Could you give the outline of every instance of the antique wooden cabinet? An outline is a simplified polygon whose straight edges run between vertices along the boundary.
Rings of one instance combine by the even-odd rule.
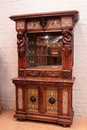
[[[16,111],[14,117],[15,117],[19,120],[23,120],[25,119],[43,121],[48,122],[52,122],[64,125],[64,126],[72,124],[73,116],[72,97],[73,84],[75,79],[72,74],[73,69],[74,41],[74,33],[73,31],[74,23],[78,21],[78,11],[74,10],[72,11],[54,12],[49,13],[35,14],[21,15],[11,16],[10,19],[14,20],[16,24],[17,38],[18,63],[18,77],[12,80],[16,87]]]

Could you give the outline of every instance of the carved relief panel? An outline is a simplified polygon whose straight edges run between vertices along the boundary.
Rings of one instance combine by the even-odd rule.
[[[42,26],[40,25],[40,21],[30,21],[26,23],[26,29],[29,31],[36,31],[34,30],[38,31],[36,30],[42,30]]]
[[[72,17],[62,17],[61,20],[61,27],[63,28],[67,28],[71,27],[72,29],[73,25]]]
[[[16,30],[19,31],[24,31],[25,29],[25,21],[23,20],[18,20],[16,23]]]

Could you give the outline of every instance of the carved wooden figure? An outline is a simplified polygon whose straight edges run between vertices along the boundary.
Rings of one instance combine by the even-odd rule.
[[[16,87],[16,111],[14,117],[18,119],[19,120],[23,120],[25,119],[43,121],[48,122],[52,122],[60,124],[64,126],[70,125],[72,124],[74,112],[73,113],[72,98],[73,84],[75,80],[75,79],[72,74],[73,68],[73,53],[74,43],[73,36],[74,34],[73,29],[74,23],[78,21],[78,11],[75,10],[71,11],[56,12],[37,14],[21,15],[11,16],[10,19],[14,20],[16,23],[17,39],[18,61],[18,77],[12,80]]]

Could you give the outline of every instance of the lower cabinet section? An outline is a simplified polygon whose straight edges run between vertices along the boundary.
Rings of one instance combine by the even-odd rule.
[[[15,84],[16,88],[16,112],[14,116],[16,118],[19,120],[27,120],[25,119],[33,120],[44,121],[48,122],[52,122],[64,125],[65,126],[70,125],[72,124],[73,116],[72,99],[72,88],[74,81],[75,80],[60,80],[60,81],[55,79],[53,82],[52,80],[46,81],[47,80],[38,81],[37,79],[33,79],[33,82],[32,79],[23,79],[15,78],[17,79],[13,79],[13,83]]]

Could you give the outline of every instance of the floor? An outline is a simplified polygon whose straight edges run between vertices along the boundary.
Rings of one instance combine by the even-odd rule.
[[[72,123],[71,127],[65,127],[67,128],[57,125],[58,124],[44,123],[40,122],[28,121],[20,122],[16,120],[13,116],[14,114],[14,110],[4,110],[1,112],[0,119],[0,130],[87,130],[87,118],[78,117],[74,117],[73,124]]]

